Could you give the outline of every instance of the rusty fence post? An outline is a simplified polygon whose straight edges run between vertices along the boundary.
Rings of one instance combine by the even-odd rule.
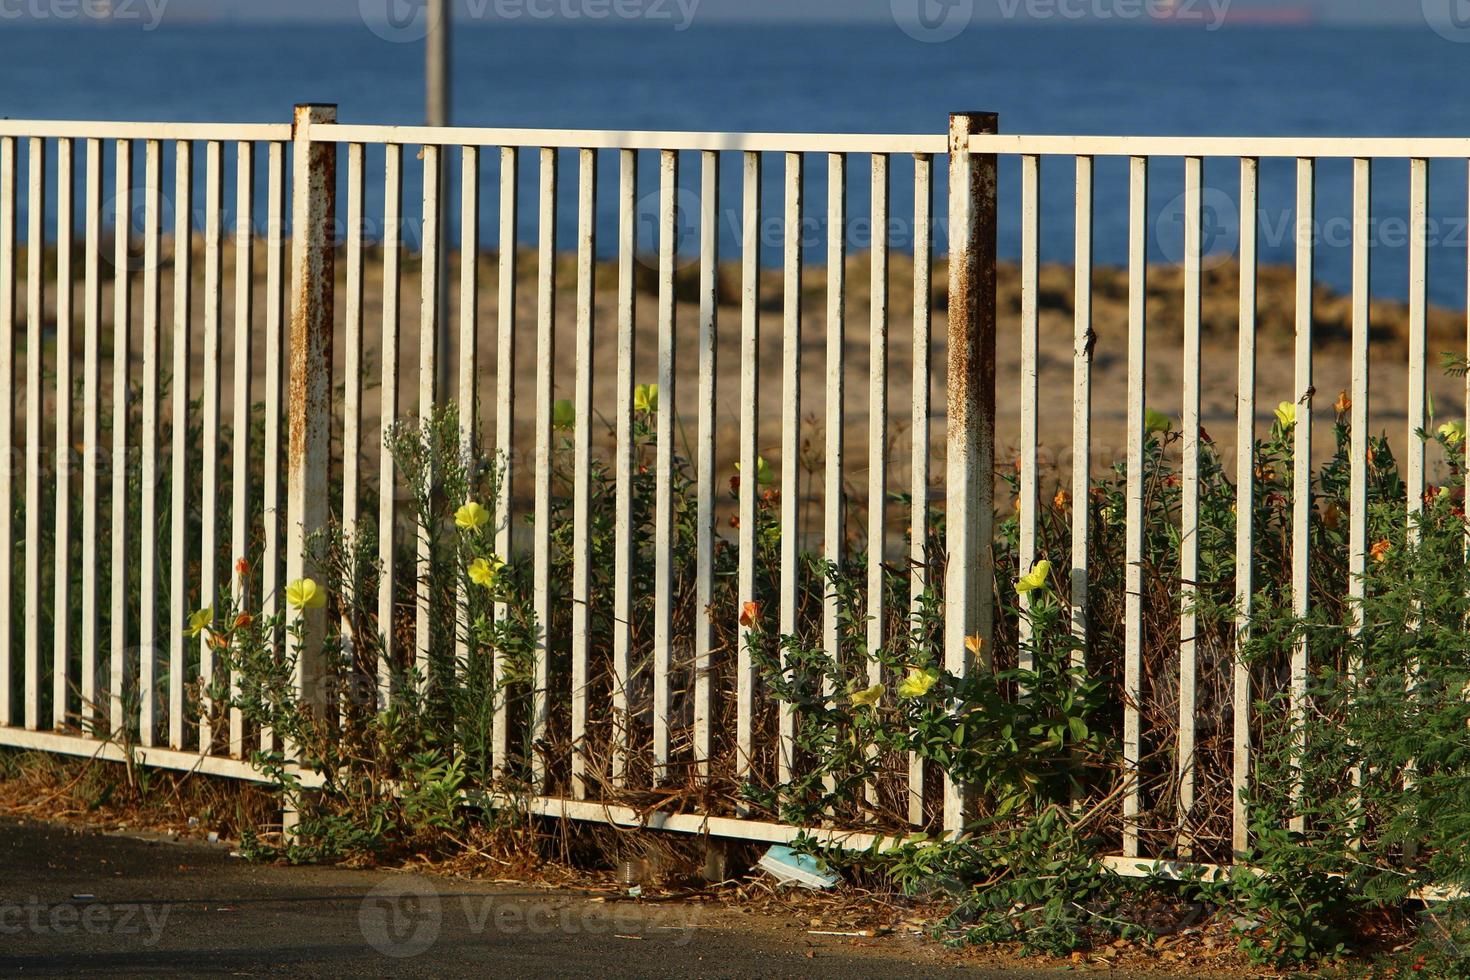
[[[971,154],[970,136],[998,132],[998,116],[992,112],[951,114],[949,133],[949,254],[947,412],[947,567],[945,621],[945,661],[947,670],[963,677],[972,668],[975,652],[988,665],[993,635],[993,560],[996,313],[997,161],[995,154]],[[944,789],[943,829],[951,833],[963,830],[966,816],[966,790],[947,777]]]
[[[299,105],[295,107],[293,138],[291,278],[292,299],[288,351],[288,423],[286,581],[290,584],[314,575],[306,552],[310,537],[327,523],[334,311],[334,237],[337,145],[334,141],[314,139],[313,128],[336,123],[335,105]],[[295,608],[287,603],[288,624],[302,626],[294,686],[299,702],[319,714],[327,710],[328,700],[324,667],[325,609]]]

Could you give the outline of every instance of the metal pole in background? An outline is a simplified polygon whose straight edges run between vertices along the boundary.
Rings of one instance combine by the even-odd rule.
[[[426,124],[435,127],[449,126],[451,117],[451,91],[450,87],[452,12],[449,0],[425,0],[427,23],[426,50]],[[441,247],[436,250],[438,267],[437,336],[438,361],[436,391],[443,393],[450,391],[450,327],[447,314],[448,304],[447,249]],[[442,189],[447,186],[447,153],[439,156],[440,169],[438,186]],[[442,233],[446,195],[441,192],[439,199],[439,213],[435,225]],[[474,261],[474,256],[462,257],[462,261]],[[466,352],[458,352],[462,358]]]

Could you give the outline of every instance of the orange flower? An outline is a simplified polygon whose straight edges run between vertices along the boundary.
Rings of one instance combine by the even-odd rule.
[[[1391,544],[1386,538],[1373,544],[1370,550],[1370,554],[1375,562],[1382,563],[1386,562],[1389,553],[1391,549]]]
[[[242,613],[236,617],[234,624],[234,628],[241,629],[248,627],[253,623],[253,617],[247,613]]]
[[[247,576],[250,571],[250,562],[244,557],[237,559],[235,566],[236,574],[242,577]]]
[[[979,656],[983,646],[983,640],[981,636],[977,635],[970,635],[965,638],[965,648],[973,655]]]
[[[1350,410],[1352,406],[1352,402],[1346,389],[1343,389],[1340,393],[1334,407],[1335,411],[1339,416],[1347,414]]]
[[[1059,510],[1066,510],[1069,506],[1071,502],[1071,496],[1064,490],[1058,490],[1053,500],[1054,507]]]
[[[748,602],[744,604],[742,614],[739,621],[741,625],[747,628],[754,628],[759,618],[759,604],[755,602]]]

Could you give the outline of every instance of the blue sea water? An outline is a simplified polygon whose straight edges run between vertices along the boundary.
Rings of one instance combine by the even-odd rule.
[[[455,122],[467,125],[613,129],[942,133],[950,110],[994,109],[1007,133],[1470,136],[1470,45],[1456,44],[1428,29],[1202,28],[975,25],[947,43],[922,43],[892,25],[736,25],[696,21],[685,31],[666,26],[468,26],[457,32],[454,56]],[[297,101],[336,102],[343,122],[417,123],[422,115],[422,53],[418,44],[388,42],[362,24],[301,26],[176,23],[167,19],[156,29],[0,25],[0,114],[8,117],[284,122]],[[1431,167],[1431,295],[1438,304],[1465,305],[1466,165],[1448,160]],[[1381,296],[1403,296],[1407,287],[1408,162],[1391,160],[1375,168],[1374,289]],[[1318,177],[1319,277],[1342,289],[1349,281],[1347,224],[1352,179],[1349,161],[1322,161]],[[1262,164],[1262,261],[1291,262],[1294,163],[1273,159]],[[1043,165],[1043,258],[1070,262],[1073,230],[1072,161],[1048,158]],[[1097,261],[1120,264],[1126,255],[1126,164],[1120,159],[1097,164]],[[1180,256],[1182,163],[1163,159],[1152,168],[1152,259],[1171,262]],[[1206,162],[1207,248],[1232,249],[1238,172],[1233,159]],[[1019,167],[1010,160],[1002,168],[1001,254],[1018,254]],[[807,195],[813,261],[823,256],[826,159],[809,160]],[[912,203],[912,164],[893,161],[893,243],[902,249]],[[861,247],[868,202],[867,160],[855,157],[849,167],[853,247]],[[604,160],[600,230],[605,248],[613,243],[616,166]],[[535,157],[525,155],[521,235],[535,237]],[[485,155],[484,241],[494,243],[497,159]],[[781,160],[767,160],[766,209],[779,216]],[[739,214],[738,164],[727,159],[722,186],[728,212]],[[658,174],[651,158],[643,167],[641,193],[653,194]],[[683,184],[697,190],[698,166],[693,156],[685,158]],[[562,174],[567,193],[575,182],[575,155],[564,154]],[[560,232],[571,242],[571,194],[564,201]],[[412,201],[418,176],[409,153],[406,199]],[[724,247],[734,255],[733,217],[725,221]],[[768,262],[778,258],[779,233],[768,232]],[[381,193],[374,177],[367,209],[381,209]],[[642,244],[652,248],[652,223],[646,223]],[[942,186],[935,207],[945,213]]]

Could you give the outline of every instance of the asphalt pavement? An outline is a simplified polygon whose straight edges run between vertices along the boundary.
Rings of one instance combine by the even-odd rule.
[[[227,846],[116,835],[0,818],[0,977],[103,975],[117,977],[207,976],[474,977],[951,977],[1036,978],[1052,972],[968,967],[914,937],[868,942],[808,935],[806,923],[782,922],[703,904],[613,900],[587,893],[490,884],[383,871],[259,866],[231,857]]]

